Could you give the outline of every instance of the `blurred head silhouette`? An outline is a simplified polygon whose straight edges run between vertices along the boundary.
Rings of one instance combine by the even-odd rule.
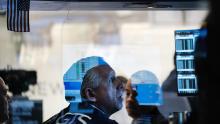
[[[5,83],[1,77],[0,78],[0,123],[2,123],[6,121],[6,119],[7,121],[9,117],[8,104],[8,98],[9,98],[7,94],[8,89],[6,85],[5,84]]]

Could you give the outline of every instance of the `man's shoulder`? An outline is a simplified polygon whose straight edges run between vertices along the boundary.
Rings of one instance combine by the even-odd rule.
[[[45,124],[51,124],[56,123],[56,120],[60,117],[64,115],[66,114],[64,113],[67,113],[69,109],[69,105],[68,107],[62,110],[57,114],[51,117],[47,120],[44,122],[42,123]]]
[[[71,124],[75,123],[73,124],[88,124],[87,122],[92,119],[91,117],[85,114],[79,113],[73,113],[67,112],[65,113],[60,114],[62,113],[60,113],[55,115],[43,123],[44,124],[55,124],[60,123]]]
[[[89,122],[85,124],[118,124],[116,121],[109,119],[109,117],[105,114],[97,109],[94,108],[92,113],[91,113],[87,115],[91,117],[91,120],[87,121]]]
[[[59,123],[72,124],[119,124],[115,121],[107,118],[98,118],[95,116],[91,114],[87,115],[88,114],[78,113],[68,113],[70,112],[63,114],[65,115],[58,116],[58,114],[52,117],[48,120],[43,124],[55,124]]]
[[[67,108],[63,110],[59,113],[55,115],[43,123],[44,124],[54,124],[58,123],[73,124],[73,123],[76,124],[118,124],[117,122],[106,117],[101,113],[95,110],[91,113],[84,113],[70,112],[69,113],[68,108]]]

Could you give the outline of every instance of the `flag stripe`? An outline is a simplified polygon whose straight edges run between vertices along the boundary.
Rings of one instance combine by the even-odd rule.
[[[27,30],[30,31],[30,27],[29,18],[29,11],[27,11],[27,28],[28,26]]]
[[[9,13],[8,20],[8,28],[10,31],[10,24],[11,12],[11,2],[12,1],[8,0],[8,15]]]
[[[23,16],[22,21],[22,31],[25,32],[25,26],[24,28],[25,24],[24,25],[25,18],[25,12],[22,12],[22,18]]]
[[[20,26],[22,33],[24,31],[23,28],[23,23],[24,19],[23,21],[24,16],[22,10],[21,12],[21,19],[20,17],[21,24],[21,28]]]
[[[15,4],[15,9],[16,7],[15,12],[15,17],[14,24],[15,26],[14,27],[16,32],[17,30],[17,10],[18,12],[17,8],[17,4]],[[17,1],[16,0],[16,2],[17,2]]]
[[[10,21],[9,25],[10,23],[10,28],[8,29],[12,30],[11,26],[12,14],[12,0],[10,0]]]
[[[13,18],[14,16],[13,21],[13,29],[15,32],[15,26],[16,14],[16,8],[17,10],[16,6],[17,2],[16,4],[16,0],[12,0],[14,1],[13,7],[14,5],[13,9],[14,8],[13,12],[14,10],[13,14],[14,14]]]
[[[17,19],[17,24],[18,22],[17,26],[18,30],[17,28],[18,32],[20,32],[20,27],[19,29],[20,25],[20,13],[21,12],[17,11],[18,14]]]
[[[19,32],[19,11],[15,12],[17,13],[16,23],[18,24],[16,26],[17,30],[15,31]]]
[[[22,32],[23,31],[22,28],[22,12],[20,11],[19,10],[20,14],[20,20],[19,18],[20,22],[20,31]]]
[[[7,2],[7,28],[9,31],[9,17],[10,19],[9,12],[9,0]]]
[[[12,0],[12,4],[10,5],[12,5],[12,9],[11,10],[12,15],[11,18],[12,16],[11,21],[11,26],[12,24],[11,29],[12,30],[14,30],[13,24],[14,20],[15,17],[13,16],[15,15],[14,12],[15,8],[14,7],[14,1],[16,0]]]
[[[26,32],[26,10],[24,13],[24,27],[23,25],[24,29],[24,32]]]

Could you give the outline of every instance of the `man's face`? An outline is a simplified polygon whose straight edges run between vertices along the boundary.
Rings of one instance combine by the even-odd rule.
[[[113,85],[114,83],[114,88],[116,88],[116,96],[117,100],[116,100],[118,108],[121,109],[122,108],[123,96],[122,98],[125,89],[124,86],[123,82],[120,80],[116,78],[116,80],[115,78]]]
[[[4,122],[5,121],[9,118],[8,103],[8,98],[9,98],[7,94],[7,88],[5,84],[1,78],[0,79],[0,122]]]
[[[137,99],[136,101],[137,92],[134,90],[132,88],[130,80],[129,80],[126,85],[126,89],[125,87],[126,93],[126,101],[125,99],[126,104],[125,102],[127,112],[129,113],[127,114],[133,118],[139,117],[140,115],[140,109]]]
[[[110,68],[106,68],[105,71],[108,76],[101,81],[105,81],[107,83],[102,83],[101,86],[100,86],[95,90],[96,94],[96,101],[97,107],[101,108],[103,110],[108,114],[110,115],[114,113],[122,108],[122,101],[123,87],[121,83],[116,82],[115,77],[115,72]]]
[[[126,85],[126,89],[125,87],[126,93],[126,101],[125,99],[126,105],[126,109],[128,113],[128,115],[132,117],[133,118],[137,118],[141,116],[139,115],[146,114],[153,114],[153,113],[156,108],[155,106],[145,105],[139,105],[139,104],[136,98],[138,94],[136,91],[136,89],[132,89],[131,81],[129,80]]]

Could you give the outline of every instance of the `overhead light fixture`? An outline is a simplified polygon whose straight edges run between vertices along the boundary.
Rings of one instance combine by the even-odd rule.
[[[168,4],[164,4],[152,3],[128,3],[123,6],[126,8],[142,8],[155,9],[153,8],[157,9],[161,9],[172,8],[173,6]]]

